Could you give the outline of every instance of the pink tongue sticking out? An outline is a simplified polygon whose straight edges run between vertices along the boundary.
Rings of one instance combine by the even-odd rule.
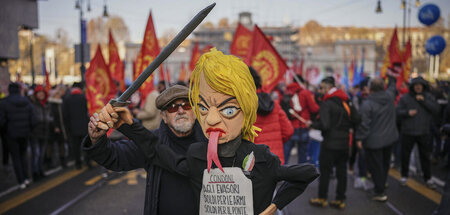
[[[209,139],[207,157],[207,169],[209,174],[212,164],[213,160],[214,162],[219,169],[223,172],[225,172],[224,171],[220,162],[218,158],[217,151],[217,146],[220,133],[219,131],[211,131],[209,135]]]

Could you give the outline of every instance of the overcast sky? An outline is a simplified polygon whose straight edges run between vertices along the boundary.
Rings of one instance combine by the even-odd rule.
[[[300,26],[313,19],[318,21],[321,25],[341,26],[387,27],[403,26],[403,11],[401,7],[401,0],[381,0],[383,13],[379,14],[374,13],[378,0],[215,0],[124,0],[90,0],[91,6],[91,12],[86,12],[86,4],[89,0],[83,0],[87,20],[102,15],[104,2],[106,1],[109,14],[121,16],[129,28],[131,40],[138,42],[142,40],[143,34],[150,9],[152,12],[156,31],[158,35],[172,28],[178,32],[197,12],[211,3],[216,2],[216,6],[206,19],[216,24],[220,18],[227,17],[231,22],[237,19],[239,11],[252,11],[254,24],[262,25],[279,26],[289,23],[295,26]],[[75,9],[75,0],[49,0],[45,1],[38,1],[39,15],[39,27],[36,32],[54,37],[56,29],[61,27],[68,31],[73,42],[79,42],[79,11]],[[421,4],[433,3],[439,6],[441,10],[441,16],[445,19],[447,24],[450,17],[450,0],[420,0]],[[411,7],[411,26],[422,26],[417,19],[418,8]],[[417,0],[408,0],[413,6]]]

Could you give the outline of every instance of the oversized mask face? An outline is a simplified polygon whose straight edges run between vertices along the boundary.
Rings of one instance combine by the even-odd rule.
[[[210,132],[215,131],[220,131],[220,135],[218,144],[222,144],[231,141],[240,135],[244,120],[244,116],[239,104],[235,97],[218,92],[209,86],[205,78],[203,72],[200,76],[199,85],[199,93],[200,101],[198,104],[200,115],[200,122],[204,135],[209,139]]]

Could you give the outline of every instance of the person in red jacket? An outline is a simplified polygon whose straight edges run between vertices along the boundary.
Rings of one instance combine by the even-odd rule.
[[[309,139],[309,127],[311,124],[311,114],[317,113],[319,111],[319,107],[315,101],[314,96],[309,90],[305,89],[301,86],[295,81],[287,86],[286,93],[292,95],[290,105],[293,110],[301,119],[301,120],[296,117],[290,117],[292,124],[294,128],[294,134],[289,141],[284,144],[285,165],[288,163],[291,151],[296,144],[298,148],[298,163],[305,163],[307,160],[307,155]],[[296,77],[304,84],[304,81],[300,74]]]
[[[281,108],[279,104],[271,99],[270,95],[261,91],[261,78],[253,68],[249,67],[250,72],[254,80],[257,89],[258,103],[257,117],[256,121],[254,125],[262,129],[261,131],[255,139],[255,144],[264,144],[269,146],[271,152],[278,156],[281,162],[281,163],[285,163],[283,149],[283,143],[289,140],[293,133],[294,133],[294,129],[285,112]]]

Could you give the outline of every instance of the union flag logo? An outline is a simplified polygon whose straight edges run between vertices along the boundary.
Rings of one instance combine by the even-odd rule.
[[[262,50],[255,55],[252,60],[252,67],[258,71],[261,77],[263,85],[271,85],[275,82],[277,81],[279,74],[278,76],[279,70],[279,64],[276,56],[271,52],[266,50]]]
[[[108,75],[105,70],[101,68],[97,68],[95,72],[96,73],[92,73],[88,74],[90,75],[89,79],[94,81],[97,92],[101,93],[101,95],[105,98],[107,98],[110,93],[110,86],[109,79]]]
[[[236,40],[237,50],[237,54],[241,56],[245,56],[247,54],[249,46],[250,38],[251,40],[251,35],[240,35]]]

